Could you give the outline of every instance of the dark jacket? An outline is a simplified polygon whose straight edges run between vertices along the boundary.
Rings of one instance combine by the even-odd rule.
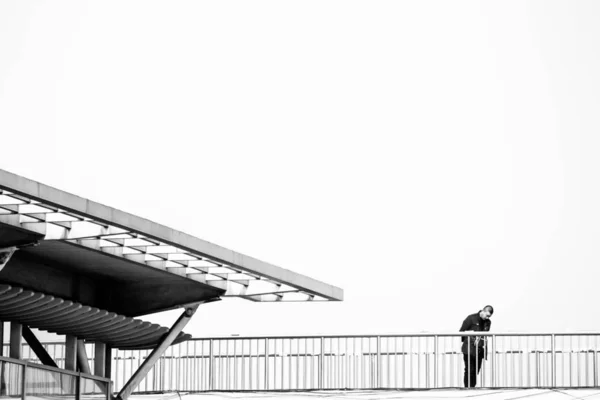
[[[461,337],[462,343],[462,353],[474,356],[477,354],[483,355],[487,360],[487,354],[486,337],[466,336]],[[460,331],[472,331],[476,332],[483,331],[488,332],[491,327],[491,319],[484,320],[479,316],[479,312],[477,312],[468,316],[463,322]],[[476,347],[475,343],[477,343],[477,351]]]

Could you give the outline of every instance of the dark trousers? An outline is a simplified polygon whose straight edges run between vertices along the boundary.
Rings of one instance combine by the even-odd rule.
[[[480,371],[483,360],[483,355],[480,351],[478,355],[474,354],[466,355],[468,354],[463,354],[463,358],[465,366],[464,375],[464,387],[475,387],[477,382],[477,376]]]

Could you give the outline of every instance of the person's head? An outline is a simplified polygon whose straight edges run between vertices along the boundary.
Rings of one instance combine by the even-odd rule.
[[[480,312],[480,317],[485,320],[489,319],[493,314],[494,310],[492,306],[490,305],[486,305]]]

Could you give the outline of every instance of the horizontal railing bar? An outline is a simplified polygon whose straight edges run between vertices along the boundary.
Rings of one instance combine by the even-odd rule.
[[[346,335],[296,335],[292,336],[288,335],[252,336],[217,336],[197,337],[189,339],[189,341],[218,340],[237,340],[292,339],[303,339],[307,338],[311,339],[330,338],[375,338],[379,337],[383,338],[394,337],[446,337],[469,336],[497,336],[501,337],[510,336],[518,337],[533,336],[593,336],[600,335],[600,331],[595,332],[463,332],[451,333],[447,332],[441,333],[430,332],[426,333],[410,333],[388,334],[370,334],[362,335],[358,334]],[[65,342],[44,342],[43,345],[63,345]],[[92,345],[95,342],[85,342]],[[23,346],[28,346],[24,342]],[[8,344],[3,345],[8,347]]]
[[[239,340],[290,339],[296,339],[345,338],[370,338],[411,337],[449,337],[472,336],[494,336],[505,337],[510,336],[519,337],[544,336],[542,337],[561,336],[600,336],[600,332],[575,332],[571,333],[567,332],[556,333],[524,332],[516,332],[512,333],[506,332],[470,332],[446,333],[413,333],[391,334],[384,334],[378,335],[374,334],[362,335],[315,335],[293,336],[286,335],[260,336],[217,336],[192,338],[188,341],[219,340]]]
[[[90,379],[91,380],[104,382],[106,383],[110,383],[111,381],[111,379],[85,373],[81,372],[77,374],[79,374],[82,378]],[[64,370],[60,370],[61,372]]]
[[[37,363],[11,358],[0,356],[0,361],[25,366],[28,368],[40,369],[76,377],[79,376],[101,382],[110,383],[110,379],[99,376],[92,375],[68,370]]]
[[[49,371],[54,372],[60,372],[58,373],[74,376],[79,376],[79,373],[72,371],[55,367],[48,366],[46,365],[28,362],[26,362],[28,368],[40,369]]]
[[[419,352],[417,351],[399,352],[381,352],[380,355],[385,356],[420,354],[427,355],[442,354],[451,355],[464,354],[459,351],[444,351],[440,352],[428,351],[423,351]],[[552,352],[551,350],[505,350],[507,351],[496,350],[494,354],[548,354]],[[294,358],[312,356],[318,356],[322,354],[317,351],[310,353],[279,353],[269,352],[268,357],[290,357]],[[163,356],[159,359],[166,360],[189,360],[210,359],[211,355],[183,355],[181,356]],[[211,357],[215,359],[224,358],[231,358],[264,357],[265,354],[249,353],[224,354],[226,355],[215,354]],[[353,355],[376,356],[378,352],[342,352],[338,353],[334,352],[330,353],[325,352],[323,356],[346,356]],[[559,353],[566,354],[571,353],[576,354],[594,353],[598,351],[592,349],[585,350],[555,350],[555,353]],[[142,360],[148,358],[145,355],[141,357],[132,356],[128,357],[116,357],[112,360],[124,361],[133,360]]]
[[[2,361],[20,365],[25,366],[29,363],[28,362],[21,360],[0,356],[0,361]]]

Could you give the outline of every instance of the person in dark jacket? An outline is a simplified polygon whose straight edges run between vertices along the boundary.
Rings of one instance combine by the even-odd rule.
[[[481,368],[484,357],[487,359],[487,354],[486,337],[466,336],[461,337],[463,358],[465,364],[464,379],[464,387],[476,387],[477,376]],[[487,305],[483,309],[476,313],[470,315],[464,320],[460,329],[461,332],[468,331],[472,331],[476,332],[481,331],[488,332],[491,327],[491,322],[490,318],[494,311],[493,306]]]

